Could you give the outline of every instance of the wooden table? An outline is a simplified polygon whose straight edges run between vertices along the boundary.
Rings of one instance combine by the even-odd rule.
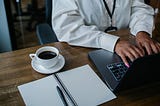
[[[19,85],[35,80],[45,77],[46,75],[41,74],[33,70],[31,66],[31,59],[29,58],[29,54],[31,53],[35,53],[36,49],[37,49],[42,46],[35,46],[37,47],[32,47],[15,51],[11,52],[1,53],[0,56],[0,106],[24,106],[24,103],[22,98],[17,88]],[[101,105],[106,106],[160,106],[160,84],[151,84],[153,85],[149,85],[121,92],[116,94],[117,97],[118,98],[103,104]],[[65,64],[61,71],[67,70],[87,64],[89,64],[95,71],[98,75],[97,71],[93,64],[92,64],[88,58],[88,52],[96,49],[93,49],[78,47],[69,46],[68,44],[64,43],[57,42],[57,43],[46,44],[48,45],[57,47],[60,51],[60,52],[65,58],[66,63]]]

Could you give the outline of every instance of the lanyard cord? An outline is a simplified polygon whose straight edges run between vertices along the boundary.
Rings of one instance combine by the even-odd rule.
[[[112,14],[111,11],[110,12],[109,8],[105,0],[103,0],[105,7],[110,17],[111,21],[111,27],[112,25],[112,17],[114,13],[115,10],[116,0],[114,0],[113,8],[112,9]]]

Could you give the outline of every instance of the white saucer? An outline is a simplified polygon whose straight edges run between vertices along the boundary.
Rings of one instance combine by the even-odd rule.
[[[59,61],[56,65],[50,68],[45,68],[42,66],[36,63],[35,59],[32,59],[31,64],[34,70],[40,73],[45,74],[50,74],[58,71],[63,68],[64,64],[65,64],[65,60],[63,56],[60,54],[59,57],[60,60]]]

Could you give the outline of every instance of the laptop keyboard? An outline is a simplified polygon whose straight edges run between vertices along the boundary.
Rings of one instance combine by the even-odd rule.
[[[117,81],[120,81],[123,77],[127,70],[128,69],[123,62],[118,62],[120,63],[116,63],[107,65],[107,67],[111,72]]]

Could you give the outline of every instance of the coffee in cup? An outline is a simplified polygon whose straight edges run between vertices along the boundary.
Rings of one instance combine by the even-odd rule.
[[[51,59],[57,56],[57,54],[55,52],[51,51],[45,51],[41,52],[38,56],[39,58],[44,59]]]
[[[59,59],[59,50],[57,48],[50,46],[46,46],[39,48],[35,53],[29,54],[29,55],[32,60],[33,58],[35,62],[39,65],[43,66],[45,68],[50,68],[56,65]]]

